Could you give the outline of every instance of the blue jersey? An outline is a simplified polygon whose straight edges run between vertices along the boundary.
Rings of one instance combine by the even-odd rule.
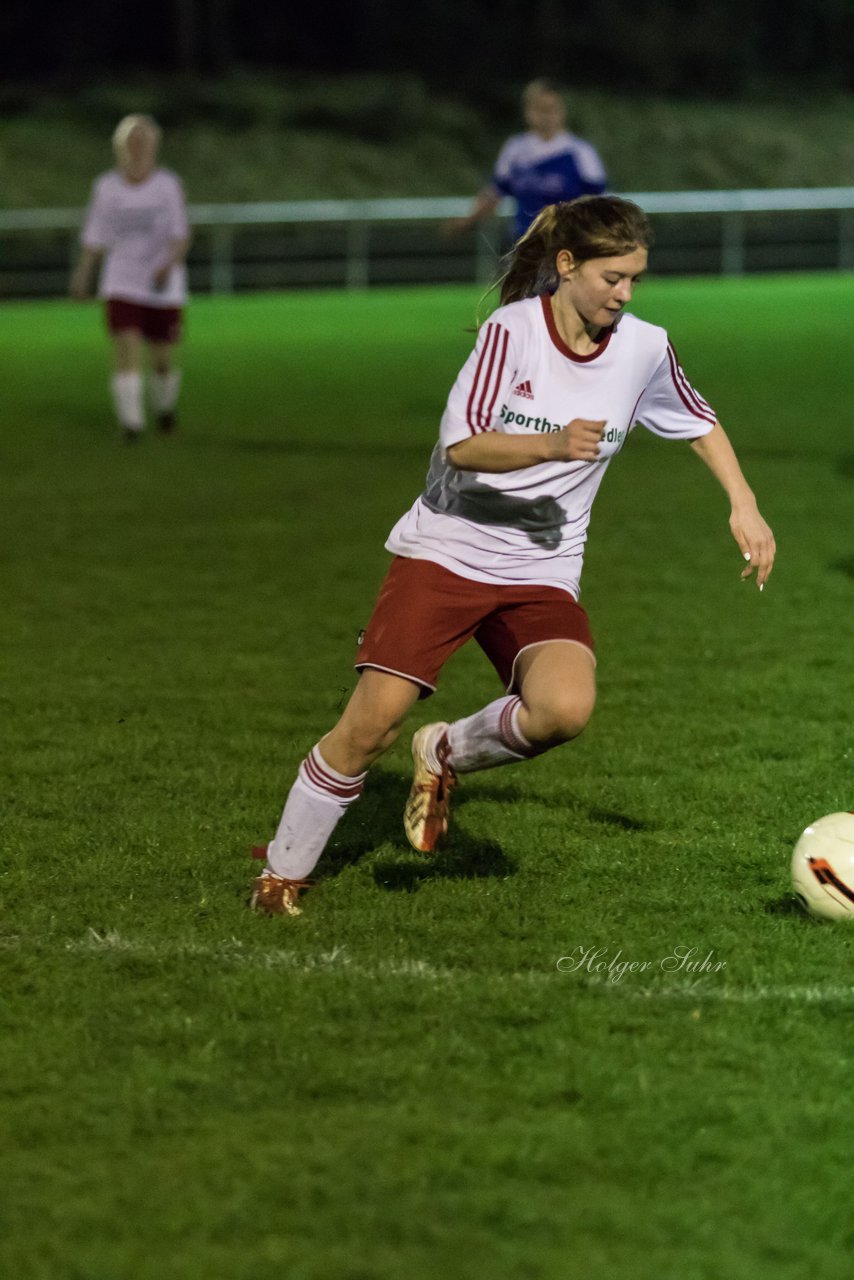
[[[514,239],[524,233],[537,213],[547,204],[571,200],[584,194],[600,194],[605,190],[607,182],[604,166],[594,146],[566,131],[562,131],[547,141],[534,132],[515,135],[504,144],[496,163],[493,184],[500,193],[513,197],[518,203],[514,226]]]

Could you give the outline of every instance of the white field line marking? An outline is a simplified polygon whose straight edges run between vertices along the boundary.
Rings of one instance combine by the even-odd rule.
[[[354,961],[343,946],[315,954],[298,954],[283,948],[259,949],[244,946],[242,941],[233,937],[214,944],[187,942],[153,942],[125,937],[114,931],[100,933],[90,928],[82,938],[59,942],[56,949],[73,954],[119,954],[152,961],[201,960],[236,967],[304,973],[343,971],[355,977],[403,977],[435,982],[451,982],[490,976],[458,968],[440,968],[418,959],[390,960],[367,964]],[[738,986],[718,983],[711,977],[640,985],[629,976],[618,983],[593,976],[578,979],[551,969],[514,972],[497,976],[529,984],[564,984],[568,996],[574,987],[583,992],[627,997],[634,1000],[715,1002],[741,1004],[771,1001],[810,1004],[854,1003],[854,985],[831,984]],[[0,952],[45,949],[46,940],[8,936],[0,938]]]
[[[625,982],[613,983],[604,980],[590,979],[582,985],[588,990],[615,992],[639,1000],[664,1000],[715,1001],[725,1003],[753,1003],[765,1001],[781,1001],[810,1004],[833,1003],[854,1003],[854,986],[832,985],[797,986],[793,985],[741,987],[730,985],[712,986],[714,980],[702,978],[669,984],[663,981],[654,986],[632,986]]]
[[[240,939],[232,938],[213,945],[193,942],[153,942],[125,937],[114,931],[100,933],[90,928],[81,939],[59,941],[52,949],[75,954],[123,954],[135,959],[149,959],[154,961],[201,960],[218,962],[224,967],[230,966],[272,970],[281,969],[296,972],[310,972],[345,969],[357,976],[380,975],[418,977],[427,979],[456,978],[462,975],[452,970],[438,969],[421,960],[379,961],[371,966],[354,963],[343,947],[337,947],[328,952],[305,955],[282,949],[263,950],[245,947]],[[30,949],[46,949],[48,940],[7,936],[0,938],[0,950],[21,952]]]

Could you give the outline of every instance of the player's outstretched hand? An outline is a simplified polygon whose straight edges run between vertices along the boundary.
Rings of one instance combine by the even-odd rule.
[[[595,421],[580,419],[574,419],[559,431],[549,436],[549,442],[552,447],[554,459],[562,461],[597,461],[599,456],[599,445],[606,427],[606,420]]]
[[[759,591],[763,590],[773,567],[776,548],[773,533],[754,504],[744,508],[733,508],[730,518],[730,528],[747,564],[741,574],[741,578],[746,579],[756,571],[756,581]]]
[[[440,224],[439,231],[440,237],[444,240],[453,240],[463,235],[472,229],[473,223],[469,217],[455,217],[446,219]]]

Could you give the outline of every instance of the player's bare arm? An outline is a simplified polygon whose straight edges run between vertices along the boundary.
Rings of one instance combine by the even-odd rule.
[[[447,239],[468,231],[494,214],[501,200],[500,193],[490,184],[481,190],[476,198],[468,215],[449,219],[443,222],[441,229],[442,233]]]
[[[102,248],[84,247],[79,261],[72,274],[69,286],[69,291],[72,297],[82,299],[87,297],[91,286],[91,281],[96,267],[105,252]]]
[[[597,461],[599,454],[599,447],[606,425],[604,420],[597,421],[574,419],[559,431],[540,435],[509,435],[491,430],[452,445],[447,450],[447,456],[454,467],[463,470],[499,473],[522,469],[545,462],[566,461]]]
[[[776,548],[773,533],[759,511],[755,497],[743,474],[734,450],[721,424],[717,422],[710,433],[691,442],[691,447],[706,464],[725,490],[731,502],[730,529],[748,565],[742,570],[741,578],[749,577],[755,570],[757,586],[762,590],[772,570]]]
[[[153,276],[153,283],[156,288],[163,288],[167,283],[173,267],[183,263],[190,246],[191,238],[187,236],[170,242],[167,260],[158,267]]]

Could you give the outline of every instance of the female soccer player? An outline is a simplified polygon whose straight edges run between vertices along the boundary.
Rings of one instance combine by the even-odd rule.
[[[498,155],[491,181],[478,194],[468,215],[445,223],[446,234],[460,234],[492,216],[503,196],[511,196],[516,204],[513,231],[514,240],[522,235],[538,212],[548,204],[572,200],[584,194],[599,194],[605,191],[607,181],[603,162],[591,143],[568,131],[566,127],[566,105],[562,91],[550,80],[538,79],[527,84],[522,95],[522,110],[528,129],[507,139]]]
[[[143,394],[143,348],[148,347],[151,367],[150,400],[161,432],[173,431],[181,374],[173,365],[174,349],[181,336],[182,310],[187,300],[185,257],[191,239],[181,181],[170,170],[154,167],[162,131],[149,115],[127,115],[114,131],[113,145],[119,167],[100,176],[95,182],[81,237],[82,253],[71,279],[71,295],[82,299],[87,295],[95,265],[104,258],[98,294],[106,300],[106,321],[113,342],[114,366],[111,388],[117,418],[127,440],[136,440],[145,425]]]
[[[587,616],[577,601],[583,553],[592,503],[610,462],[638,423],[667,439],[687,440],[724,488],[731,502],[730,529],[761,591],[772,569],[775,544],[722,427],[708,404],[688,381],[665,331],[624,311],[647,264],[649,226],[639,207],[615,196],[591,196],[545,208],[515,247],[502,283],[501,304],[483,327],[448,399],[424,492],[392,530],[386,545],[395,555],[356,659],[360,678],[341,719],[301,763],[274,840],[255,852],[267,865],[255,882],[251,905],[270,914],[299,914],[298,899],[339,818],[360,795],[368,767],[392,744],[411,705],[435,690],[440,669],[451,653],[473,636],[490,659],[507,693],[464,719],[424,726],[413,738],[414,778],[403,819],[413,847],[430,853],[447,828],[450,794],[460,774],[528,759],[578,736],[591,714],[595,699],[595,660]]]

